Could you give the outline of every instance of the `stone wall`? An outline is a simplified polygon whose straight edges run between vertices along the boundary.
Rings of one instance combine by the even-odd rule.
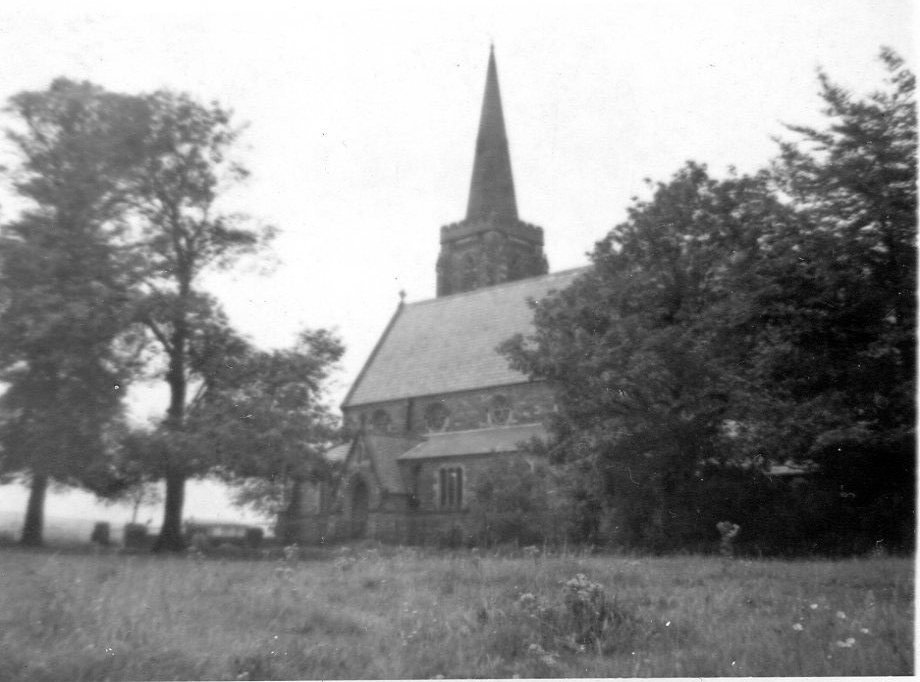
[[[554,397],[548,385],[542,382],[530,382],[519,384],[371,404],[345,408],[345,421],[349,427],[356,430],[362,423],[369,429],[385,430],[391,433],[409,433],[424,434],[433,431],[455,431],[468,430],[504,424],[522,424],[538,422],[554,410]],[[443,405],[448,411],[447,423],[441,429],[431,429],[426,422],[426,416],[435,404]],[[497,396],[506,398],[511,411],[506,421],[496,423],[493,407]],[[380,414],[387,414],[388,429],[375,425]]]
[[[521,458],[517,452],[485,455],[468,455],[409,461],[400,465],[406,467],[411,489],[408,494],[382,494],[379,489],[372,489],[364,537],[394,543],[439,545],[450,544],[466,544],[479,535],[482,518],[476,507],[476,490],[498,458]],[[359,469],[346,479],[340,492],[328,513],[307,513],[298,518],[287,521],[288,531],[298,542],[313,544],[346,540],[354,537],[353,533],[350,485],[362,477]],[[442,469],[462,471],[462,504],[445,509],[440,503],[440,473]]]

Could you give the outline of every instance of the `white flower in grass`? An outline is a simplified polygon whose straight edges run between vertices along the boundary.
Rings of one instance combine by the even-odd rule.
[[[837,611],[835,616],[839,619],[843,620],[847,618],[846,614],[842,611]]]
[[[818,608],[818,604],[816,603],[812,603],[809,608],[812,610],[816,610]]]
[[[836,646],[840,648],[851,648],[855,645],[856,641],[854,637],[848,637],[845,641],[839,640],[836,642]]]
[[[860,632],[863,634],[870,634],[870,630],[868,628],[862,627],[864,628],[860,628]]]
[[[803,625],[800,623],[797,623],[793,624],[792,629],[796,631],[803,631],[804,629]]]

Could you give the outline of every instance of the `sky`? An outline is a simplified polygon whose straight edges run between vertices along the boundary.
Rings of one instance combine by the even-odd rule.
[[[44,89],[56,76],[90,80],[111,90],[136,93],[168,87],[228,106],[247,128],[236,153],[253,175],[225,198],[225,206],[279,228],[270,264],[249,261],[207,279],[206,286],[222,300],[234,324],[261,347],[286,347],[303,327],[335,329],[348,349],[330,390],[330,401],[340,402],[397,305],[402,289],[410,302],[434,296],[439,227],[464,218],[489,47],[494,44],[520,217],[543,228],[551,271],[583,265],[594,243],[625,218],[632,197],[649,195],[645,180],[666,181],[687,159],[706,163],[717,176],[733,166],[742,172],[756,171],[776,154],[775,136],[790,136],[783,123],[822,125],[816,69],[859,94],[879,87],[884,72],[877,58],[881,45],[894,47],[915,70],[915,21],[909,0],[722,0],[615,2],[363,2],[313,3],[264,0],[260,2],[161,2],[128,7],[114,2],[4,4],[0,18],[0,101],[22,90]],[[138,420],[163,413],[167,398],[162,387],[136,388],[129,399]],[[0,189],[0,219],[8,219],[13,202]],[[1,141],[0,163],[12,164],[8,143]],[[0,487],[0,510],[13,493]]]

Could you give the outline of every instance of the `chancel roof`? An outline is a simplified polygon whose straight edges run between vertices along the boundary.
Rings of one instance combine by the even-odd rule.
[[[499,344],[518,333],[527,334],[533,330],[533,312],[527,301],[541,299],[551,291],[565,288],[586,269],[578,268],[400,306],[343,403],[347,407],[427,395],[447,393],[525,382],[527,377],[509,367],[507,359],[496,351]]]

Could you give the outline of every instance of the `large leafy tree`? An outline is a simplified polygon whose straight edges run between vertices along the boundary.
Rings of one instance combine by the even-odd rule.
[[[764,320],[764,340],[757,357],[757,380],[769,390],[778,419],[771,432],[798,456],[818,464],[822,481],[846,503],[838,515],[841,534],[859,533],[896,546],[911,542],[915,446],[917,159],[917,132],[914,76],[895,53],[883,49],[881,57],[888,73],[883,89],[858,98],[820,72],[819,76],[827,123],[822,129],[789,125],[797,139],[783,142],[773,173],[779,190],[796,209],[799,219],[795,231],[777,231],[773,236],[770,260],[761,264],[762,277],[775,285],[757,292],[757,301]]]
[[[190,389],[201,379],[202,358],[193,356],[206,352],[214,330],[225,326],[215,302],[201,291],[201,277],[206,271],[228,266],[244,254],[257,252],[271,236],[271,229],[253,224],[244,216],[223,212],[219,204],[223,193],[246,177],[247,171],[230,156],[240,131],[233,123],[229,112],[216,104],[203,105],[187,95],[163,91],[145,98],[150,120],[144,142],[144,172],[136,188],[136,210],[141,228],[138,246],[145,258],[146,274],[143,285],[146,296],[140,315],[161,354],[171,398],[162,428],[170,435],[160,453],[160,467],[166,486],[163,524],[154,549],[164,552],[182,549],[181,519],[186,478],[206,472],[209,463],[174,446],[188,431],[185,424]]]
[[[224,324],[201,326],[190,347],[189,366],[196,379],[185,412],[181,429],[165,421],[152,431],[135,430],[126,437],[117,468],[111,478],[111,489],[120,494],[164,477],[173,459],[182,459],[186,472],[213,474],[235,489],[238,503],[273,515],[284,511],[297,496],[296,487],[328,481],[332,472],[322,453],[339,437],[338,421],[331,414],[326,399],[325,382],[344,350],[338,338],[324,330],[304,330],[292,348],[264,351],[253,347]]]
[[[304,484],[328,481],[331,472],[323,454],[340,435],[338,422],[331,413],[326,398],[326,382],[344,351],[341,342],[326,330],[308,330],[301,333],[292,348],[266,351],[244,346],[228,361],[227,356],[212,358],[187,419],[190,430],[199,435],[214,458],[216,473],[236,488],[238,502],[272,514],[279,514],[291,504],[293,489]]]
[[[124,332],[129,323],[134,269],[125,251],[114,246],[122,236],[130,187],[136,175],[146,110],[137,98],[111,93],[89,83],[58,79],[47,90],[23,92],[11,98],[8,108],[14,124],[7,134],[21,162],[14,177],[14,188],[25,204],[20,216],[0,230],[0,377],[8,386],[0,401],[0,471],[28,477],[31,487],[22,538],[24,544],[41,544],[44,497],[49,481],[75,482],[107,451],[106,432],[121,409],[120,398],[131,375]]]
[[[882,51],[890,75],[885,89],[860,100],[820,75],[827,128],[790,127],[800,140],[782,143],[780,157],[769,172],[717,181],[692,163],[656,189],[651,200],[633,204],[628,219],[598,244],[592,256],[594,267],[568,289],[536,306],[536,335],[510,342],[505,349],[515,367],[557,385],[560,407],[550,451],[567,463],[575,483],[573,492],[589,533],[604,508],[615,507],[622,538],[658,547],[687,543],[697,530],[711,532],[703,503],[713,490],[736,490],[738,498],[761,492],[746,473],[761,465],[792,459],[814,471],[801,510],[810,512],[811,526],[796,531],[853,549],[870,537],[896,546],[910,544],[914,474],[916,138],[913,77],[896,55]],[[732,473],[714,485],[712,470]]]
[[[590,539],[604,510],[615,511],[621,540],[665,546],[686,530],[687,498],[704,468],[742,459],[732,437],[750,390],[736,370],[746,357],[749,300],[741,285],[759,256],[761,238],[775,223],[791,219],[790,212],[771,196],[764,176],[713,179],[704,167],[690,163],[668,182],[656,185],[651,200],[635,202],[626,220],[595,246],[592,269],[565,290],[541,302],[535,312],[536,333],[527,340],[519,337],[504,345],[513,365],[534,377],[549,380],[556,387],[560,409],[556,417],[551,453],[569,467],[577,482],[571,491],[581,512],[580,527]]]

